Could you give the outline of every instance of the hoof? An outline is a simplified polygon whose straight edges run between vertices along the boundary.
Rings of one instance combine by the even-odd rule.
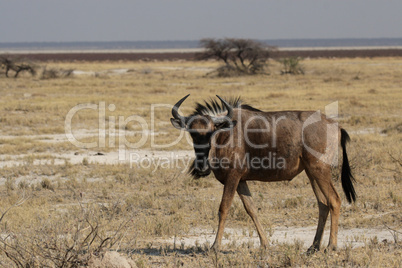
[[[319,248],[314,246],[313,246],[309,247],[309,248],[306,253],[307,255],[311,255],[319,251]]]
[[[260,242],[260,248],[265,250],[268,249],[268,244],[269,244],[267,240],[264,240]]]
[[[337,246],[332,245],[328,245],[328,247],[323,251],[326,253],[333,251],[336,251],[337,250]]]
[[[219,245],[213,244],[211,248],[209,249],[214,252],[219,252],[219,248],[221,247],[217,246]]]

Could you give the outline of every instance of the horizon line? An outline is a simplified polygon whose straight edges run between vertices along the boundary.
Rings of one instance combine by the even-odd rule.
[[[102,40],[90,41],[86,40],[72,41],[8,41],[6,42],[0,41],[0,44],[13,44],[36,43],[118,43],[116,42],[123,43],[131,43],[154,42],[198,42],[204,38],[198,39],[180,39],[158,40]],[[340,40],[401,40],[402,37],[349,37],[327,38],[276,38],[268,39],[262,38],[264,39],[250,38],[239,38],[233,37],[239,39],[246,39],[262,41],[306,41],[327,40],[331,41]],[[224,38],[210,38],[213,39],[226,39]]]

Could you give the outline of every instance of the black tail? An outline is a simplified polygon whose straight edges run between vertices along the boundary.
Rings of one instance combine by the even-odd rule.
[[[349,203],[355,202],[356,200],[356,193],[353,184],[356,181],[351,173],[351,169],[349,163],[347,154],[346,149],[346,143],[351,140],[347,132],[343,129],[341,129],[341,144],[343,152],[343,157],[342,170],[341,177],[342,187],[347,199]]]

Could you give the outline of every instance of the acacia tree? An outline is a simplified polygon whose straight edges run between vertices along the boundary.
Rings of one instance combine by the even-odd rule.
[[[273,48],[256,41],[248,39],[235,39],[233,38],[217,39],[206,38],[201,40],[200,44],[205,50],[198,55],[198,59],[204,60],[209,59],[216,59],[225,63],[225,65],[217,69],[218,75],[223,76],[246,74],[255,74],[263,72],[267,61],[269,58],[269,53]]]

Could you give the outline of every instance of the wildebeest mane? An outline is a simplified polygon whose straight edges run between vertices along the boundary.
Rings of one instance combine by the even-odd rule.
[[[198,103],[196,103],[196,107],[194,111],[190,116],[201,115],[220,116],[224,115],[227,111],[226,107],[217,101],[218,100],[211,99],[209,101],[205,101],[204,104]],[[233,97],[228,100],[228,103],[234,108],[238,108],[253,111],[261,111],[249,105],[245,104],[243,104],[241,97]]]

